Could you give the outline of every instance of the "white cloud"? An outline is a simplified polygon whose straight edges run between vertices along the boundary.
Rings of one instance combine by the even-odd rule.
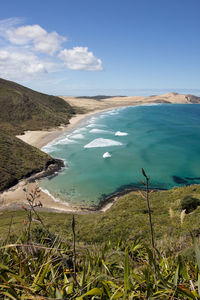
[[[23,19],[18,18],[8,18],[10,19],[0,20],[0,77],[13,80],[20,81],[26,80],[35,77],[39,78],[43,74],[62,71],[67,68],[74,70],[86,70],[97,71],[102,70],[102,64],[101,60],[95,57],[92,52],[89,52],[87,47],[75,47],[72,49],[63,49],[61,44],[67,40],[67,39],[56,32],[57,31],[48,32],[38,24],[22,26]]]
[[[21,26],[17,28],[11,28],[5,31],[8,39],[11,43],[18,44],[24,44],[28,43],[32,41],[34,42],[38,39],[42,39],[41,38],[43,35],[44,37],[47,32],[38,25],[30,25],[26,26]]]
[[[47,72],[46,68],[43,62],[39,60],[37,56],[36,56],[32,53],[26,52],[28,53],[17,52],[5,50],[0,50],[0,77],[13,80],[26,79],[33,76],[34,75],[43,74]]]
[[[61,45],[65,40],[66,42],[66,38],[61,36],[57,33],[55,31],[50,33],[49,33],[40,26],[38,25],[29,25],[25,26],[21,26],[17,28],[12,27],[6,30],[4,34],[7,38],[12,44],[23,45],[33,44],[34,48],[34,50],[52,55],[57,51],[60,49]]]
[[[65,49],[60,52],[58,56],[61,60],[63,60],[68,68],[74,70],[81,70],[98,71],[103,69],[102,65],[102,61],[94,56],[92,52],[89,52],[87,47],[75,47],[72,49]]]
[[[4,31],[9,28],[16,26],[23,22],[23,19],[19,18],[9,18],[1,20],[0,21],[0,30],[3,31]]]

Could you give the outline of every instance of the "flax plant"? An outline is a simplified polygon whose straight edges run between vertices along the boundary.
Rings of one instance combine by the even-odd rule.
[[[33,199],[27,192],[29,206],[26,210],[29,218],[29,208],[31,212],[31,220],[28,224],[29,238],[27,242],[27,231],[22,231],[21,235],[11,238],[10,233],[14,223],[13,217],[11,219],[6,242],[0,246],[1,255],[0,262],[0,299],[56,299],[79,300],[105,300],[109,299],[116,300],[150,299],[193,300],[200,299],[200,251],[197,237],[193,241],[194,246],[191,256],[184,256],[181,251],[177,251],[177,240],[172,240],[173,246],[171,252],[161,243],[159,248],[155,248],[149,198],[149,179],[143,169],[141,170],[145,178],[144,184],[146,193],[141,193],[147,202],[152,247],[145,246],[141,237],[128,240],[117,239],[113,242],[108,241],[102,244],[84,244],[76,241],[75,228],[75,217],[72,218],[72,229],[73,241],[64,240],[58,236],[57,237],[49,231],[36,208],[37,201],[34,195],[39,194],[31,192]],[[38,220],[37,230],[32,228],[33,216]],[[29,251],[31,246],[34,251]]]
[[[145,181],[141,180],[142,184],[146,187],[145,188],[146,193],[145,194],[141,192],[140,193],[142,197],[146,200],[147,204],[149,219],[149,224],[151,239],[151,244],[153,249],[155,249],[154,235],[153,230],[152,220],[151,211],[150,207],[149,196],[151,192],[149,189],[149,183],[150,177],[147,176],[143,168],[142,169],[142,173],[145,178]]]

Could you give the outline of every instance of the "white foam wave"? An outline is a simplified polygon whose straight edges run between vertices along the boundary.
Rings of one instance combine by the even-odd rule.
[[[90,120],[92,122],[97,120],[97,117],[91,117]]]
[[[61,143],[61,145],[65,144],[69,144],[76,143],[78,142],[74,140],[69,138],[70,137],[66,137],[56,142],[54,145],[60,145]]]
[[[105,152],[103,155],[103,158],[110,158],[112,156],[109,152]]]
[[[100,117],[101,118],[103,118],[107,116],[114,115],[118,115],[119,113],[119,109],[112,109],[114,110],[110,110],[101,114]]]
[[[75,140],[73,140],[68,137],[62,137],[62,139],[58,139],[53,141],[41,148],[41,150],[47,153],[50,153],[57,150],[56,146],[58,145],[62,145],[69,144],[77,143],[77,141]]]
[[[68,206],[70,205],[66,202],[61,201],[60,199],[55,197],[47,190],[40,187],[40,188],[42,191],[43,192],[49,196],[56,202],[60,202],[65,205]]]
[[[75,139],[83,139],[84,137],[84,135],[82,134],[73,134],[75,135],[71,135],[70,138]]]
[[[102,138],[98,138],[96,139],[84,146],[84,148],[89,148],[104,147],[115,146],[119,146],[123,145],[122,143],[114,140],[106,139]]]
[[[106,127],[106,125],[105,124],[101,124],[91,123],[86,126],[87,128],[100,127],[101,128],[102,127]]]
[[[48,144],[44,146],[40,149],[43,151],[47,153],[49,153],[55,150],[55,146],[54,148],[52,144]]]
[[[74,133],[78,133],[86,131],[86,128],[84,127],[77,129],[72,132]]]
[[[117,111],[112,111],[107,114],[109,115],[118,115],[120,113]]]
[[[107,130],[100,129],[96,128],[93,129],[88,132],[93,133],[99,133],[112,134],[112,132]]]
[[[87,123],[90,125],[90,124],[94,124],[98,118],[96,117],[91,117],[88,121]],[[87,127],[88,127],[88,126],[87,125]]]
[[[94,127],[96,127],[96,124],[92,123],[86,126],[89,128]]]
[[[66,159],[62,159],[64,163],[64,168],[68,168],[68,163]]]
[[[160,105],[158,106],[165,104],[163,103],[148,103],[139,105],[140,107],[143,106],[156,106]]]
[[[115,136],[127,136],[128,134],[129,133],[117,131],[115,134]]]

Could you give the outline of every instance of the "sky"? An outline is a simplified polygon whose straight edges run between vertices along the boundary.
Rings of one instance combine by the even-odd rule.
[[[6,79],[14,81],[41,92],[58,95],[71,95],[108,94],[114,92],[120,94],[124,91],[136,89],[198,89],[200,81],[200,0],[194,0],[56,0],[36,0],[32,1],[22,0],[7,0],[1,2],[0,17],[0,77]]]

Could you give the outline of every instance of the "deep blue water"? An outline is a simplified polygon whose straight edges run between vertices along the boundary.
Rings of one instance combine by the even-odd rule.
[[[55,177],[41,180],[41,186],[46,189],[55,197],[75,205],[88,206],[96,204],[105,196],[113,193],[117,190],[126,186],[140,186],[141,168],[144,168],[147,174],[150,175],[150,186],[154,188],[168,189],[173,187],[187,184],[200,183],[200,105],[196,104],[163,104],[159,105],[137,106],[114,110],[96,115],[83,123],[75,131],[66,134],[44,147],[43,150],[55,157],[65,159],[67,167]],[[103,158],[103,155],[110,157]]]

